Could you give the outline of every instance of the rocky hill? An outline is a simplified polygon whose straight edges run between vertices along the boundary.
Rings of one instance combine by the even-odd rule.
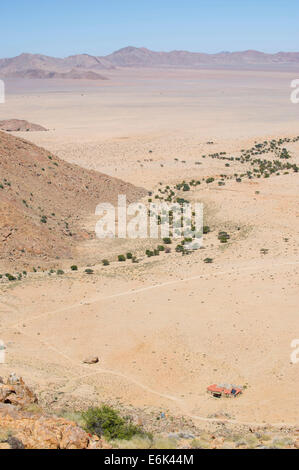
[[[145,190],[106,175],[71,164],[61,160],[46,150],[38,147],[25,140],[0,132],[0,261],[12,262],[36,259],[47,260],[71,256],[78,243],[83,240],[94,237],[94,233],[89,233],[82,227],[82,223],[85,218],[94,213],[96,207],[101,201],[106,202],[116,203],[118,194],[126,194],[128,201],[132,202],[137,200],[145,194]]]
[[[67,72],[63,72],[47,71],[40,69],[26,69],[26,70],[11,72],[9,75],[10,78],[40,79],[59,79],[92,80],[108,80],[105,76],[99,74],[93,71],[88,71],[73,69]]]
[[[43,131],[47,131],[47,129],[37,124],[31,123],[25,120],[14,119],[10,119],[8,120],[4,120],[0,121],[0,130],[2,130],[8,132],[24,132]]]

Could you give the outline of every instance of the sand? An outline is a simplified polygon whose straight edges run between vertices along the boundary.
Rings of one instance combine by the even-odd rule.
[[[175,253],[144,261],[136,265],[113,263],[105,269],[100,263],[102,259],[130,249],[143,250],[145,241],[88,242],[80,248],[96,272],[88,277],[81,268],[78,273],[67,272],[61,279],[40,273],[32,274],[22,283],[2,287],[0,336],[7,345],[7,362],[0,366],[0,376],[15,370],[38,389],[42,397],[55,396],[56,403],[85,406],[105,401],[190,417],[202,424],[212,415],[227,413],[235,423],[284,425],[298,423],[299,414],[298,381],[298,364],[291,364],[291,341],[299,336],[298,319],[299,258],[298,253],[298,175],[293,173],[255,181],[229,182],[222,188],[207,185],[193,192],[192,199],[204,202],[208,221],[214,231],[204,239],[204,249],[184,258]],[[284,71],[150,71],[129,70],[108,72],[110,80],[104,83],[12,82],[7,84],[7,103],[0,106],[0,119],[19,118],[35,122],[50,130],[46,133],[31,133],[25,138],[52,151],[65,160],[107,173],[151,190],[161,182],[166,184],[199,177],[217,175],[224,171],[224,161],[200,158],[203,154],[222,151],[232,154],[266,139],[298,135],[297,119],[299,107],[290,102],[290,83],[295,73]],[[221,381],[248,387],[237,400],[215,400],[207,395],[206,386]],[[222,229],[232,232],[232,239],[224,248],[217,240],[217,231]],[[299,164],[299,143],[290,146],[294,163]],[[99,356],[98,365],[84,365],[87,356]],[[207,256],[215,260],[210,266],[202,262]],[[94,224],[93,214],[86,214],[88,224]]]

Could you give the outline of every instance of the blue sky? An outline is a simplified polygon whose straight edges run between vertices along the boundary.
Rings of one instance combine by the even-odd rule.
[[[224,50],[232,51],[236,50],[255,49],[267,52],[288,51],[299,51],[299,0],[137,0],[53,0],[49,1],[33,0],[15,0],[11,2],[0,2],[0,57],[10,57],[25,52],[40,53],[61,57],[78,53],[88,53],[94,55],[104,55],[127,45],[142,46],[155,50],[166,50],[181,49],[212,53]]]

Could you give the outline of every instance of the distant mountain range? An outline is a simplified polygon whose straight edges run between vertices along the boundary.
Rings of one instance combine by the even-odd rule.
[[[215,54],[197,53],[185,51],[155,52],[145,48],[141,48],[127,47],[105,57],[105,60],[117,67],[193,67],[197,68],[206,65],[210,65],[214,64],[218,65],[245,64],[266,64],[299,63],[299,53],[288,53],[280,52],[276,54],[268,54],[257,51],[251,50],[240,52],[222,52]]]
[[[222,52],[215,54],[197,53],[185,51],[157,52],[144,48],[126,47],[104,57],[93,56],[86,54],[75,55],[64,58],[58,58],[37,54],[22,54],[14,58],[0,59],[0,77],[41,78],[68,78],[102,80],[106,78],[97,72],[125,67],[184,68],[197,68],[215,65],[220,66],[294,64],[299,64],[299,52],[280,52],[273,54],[268,54],[253,50],[237,52]]]

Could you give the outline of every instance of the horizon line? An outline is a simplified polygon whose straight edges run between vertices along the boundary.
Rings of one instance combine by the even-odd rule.
[[[105,55],[96,55],[86,52],[72,54],[64,56],[50,55],[39,52],[35,53],[29,52],[22,52],[14,56],[7,57],[0,57],[0,60],[7,59],[16,58],[22,56],[22,55],[43,56],[54,58],[63,59],[70,57],[81,55],[91,56],[92,57],[105,58],[115,53],[128,49],[145,50],[150,52],[159,53],[163,53],[184,52],[194,54],[203,54],[209,56],[219,55],[224,54],[234,54],[239,53],[254,52],[266,55],[270,55],[273,56],[279,54],[298,54],[299,51],[286,51],[280,50],[276,52],[265,52],[261,50],[255,49],[249,49],[229,51],[225,50],[219,51],[220,52],[211,53],[200,51],[192,51],[185,49],[157,50],[150,49],[144,46],[137,47],[129,45],[113,51]]]

